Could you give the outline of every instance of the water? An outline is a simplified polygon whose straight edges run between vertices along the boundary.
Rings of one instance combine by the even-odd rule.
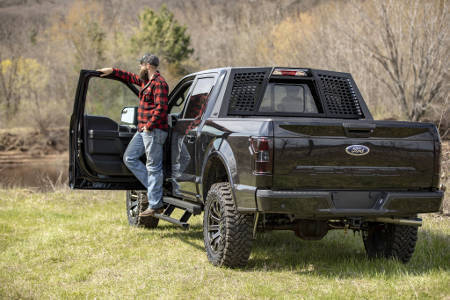
[[[44,190],[54,189],[62,185],[67,185],[68,179],[68,154],[58,154],[56,155],[50,155],[36,158],[23,156],[19,157],[9,155],[7,159],[4,154],[0,158],[0,187],[23,187]]]

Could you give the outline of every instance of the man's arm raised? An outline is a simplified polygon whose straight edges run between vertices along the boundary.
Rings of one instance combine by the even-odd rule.
[[[104,73],[99,77],[104,77],[112,74],[112,75],[125,81],[136,85],[142,86],[143,82],[136,74],[118,69],[108,68],[103,68],[96,71]]]

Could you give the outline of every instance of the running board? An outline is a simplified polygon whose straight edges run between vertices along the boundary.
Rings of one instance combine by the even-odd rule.
[[[170,197],[163,197],[163,202],[167,204],[172,205],[180,209],[188,211],[195,215],[201,214],[202,210],[202,208],[200,204],[187,201],[176,198]]]
[[[158,218],[179,226],[185,229],[189,229],[189,223],[186,223],[192,215],[197,215],[201,213],[202,209],[201,205],[194,203],[175,198],[169,197],[164,197],[163,202],[167,205],[163,213],[159,214],[155,214],[154,217]],[[180,209],[185,211],[179,220],[171,217],[171,215],[176,208]]]

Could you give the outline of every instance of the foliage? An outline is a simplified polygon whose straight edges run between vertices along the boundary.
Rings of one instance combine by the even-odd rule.
[[[37,115],[35,110],[34,113],[34,121],[41,122],[38,119],[40,115],[39,111],[41,107],[39,101],[49,82],[49,73],[46,67],[40,64],[36,59],[19,57],[20,58],[6,59],[0,61],[0,79],[2,90],[0,101],[0,104],[5,105],[6,118],[11,118],[15,117],[15,114],[20,106],[21,102],[26,102],[26,104],[29,108],[37,110]]]
[[[449,48],[448,29],[449,23],[448,4],[443,1],[402,1],[385,0],[374,2],[351,1],[340,3],[329,2],[307,12],[288,18],[275,25],[269,34],[258,38],[262,56],[260,61],[269,61],[276,65],[297,65],[339,70],[352,73],[360,88],[376,117],[398,117],[408,120],[416,121],[428,118],[438,119],[442,112],[441,108],[446,106],[449,86],[447,76],[449,65]]]
[[[76,0],[72,5],[66,15],[61,19],[54,19],[48,34],[49,38],[61,46],[62,44],[64,50],[69,50],[65,53],[58,53],[63,56],[59,58],[63,64],[72,64],[73,70],[77,72],[82,68],[97,68],[102,67],[105,60],[105,54],[107,50],[106,34],[104,22],[103,10],[98,2],[89,2],[82,0]]]
[[[172,14],[164,4],[160,10],[156,12],[148,8],[143,11],[139,17],[140,25],[131,39],[131,49],[134,54],[141,54],[147,52],[158,54],[164,58],[170,64],[178,64],[188,59],[194,51],[190,46],[190,38],[187,32],[187,28],[179,24]]]
[[[406,118],[413,121],[421,120],[430,109],[433,104],[448,97],[448,81],[446,76],[449,66],[449,32],[450,20],[447,2],[441,1],[429,1],[425,2],[417,0],[408,3],[399,1],[384,0],[371,7],[356,7],[360,13],[358,20],[362,30],[358,37],[353,37],[354,41],[360,42],[364,49],[382,68],[383,72],[381,77],[379,73],[377,78],[400,105]],[[371,9],[377,14],[373,17],[368,16]]]
[[[20,56],[34,59],[47,68],[51,87],[43,88],[39,101],[45,109],[53,112],[59,126],[66,126],[73,107],[73,98],[80,68],[91,69],[114,66],[131,71],[137,71],[136,58],[146,52],[154,52],[162,58],[161,71],[172,88],[182,75],[202,69],[226,66],[255,66],[270,65],[295,66],[328,69],[352,73],[374,117],[410,120],[430,120],[441,124],[443,134],[450,121],[448,72],[449,68],[449,25],[448,0],[364,1],[360,0],[340,1],[321,0],[313,1],[239,1],[229,6],[229,1],[193,0],[150,1],[136,0],[125,1],[115,0],[102,1],[68,0],[53,3],[51,7],[40,1],[17,7],[17,15],[13,17],[11,3],[0,9],[2,21],[0,28],[0,60],[9,58],[13,62]],[[9,79],[4,77],[0,93],[2,109],[0,117],[11,114],[9,110],[18,112],[17,118],[29,117],[21,107],[17,90],[4,88]],[[5,124],[2,118],[0,127],[17,125],[10,120]],[[13,63],[8,75],[15,74]]]

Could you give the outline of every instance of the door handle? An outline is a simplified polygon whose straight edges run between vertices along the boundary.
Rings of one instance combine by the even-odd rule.
[[[194,143],[196,138],[196,136],[191,135],[187,135],[186,138],[188,143]]]
[[[345,131],[346,136],[353,137],[369,137],[374,131],[376,127],[376,124],[367,124],[361,123],[363,124],[347,123],[343,123],[344,133]]]
[[[119,132],[119,134],[118,134],[120,138],[132,138],[134,135],[134,133],[124,132]]]

